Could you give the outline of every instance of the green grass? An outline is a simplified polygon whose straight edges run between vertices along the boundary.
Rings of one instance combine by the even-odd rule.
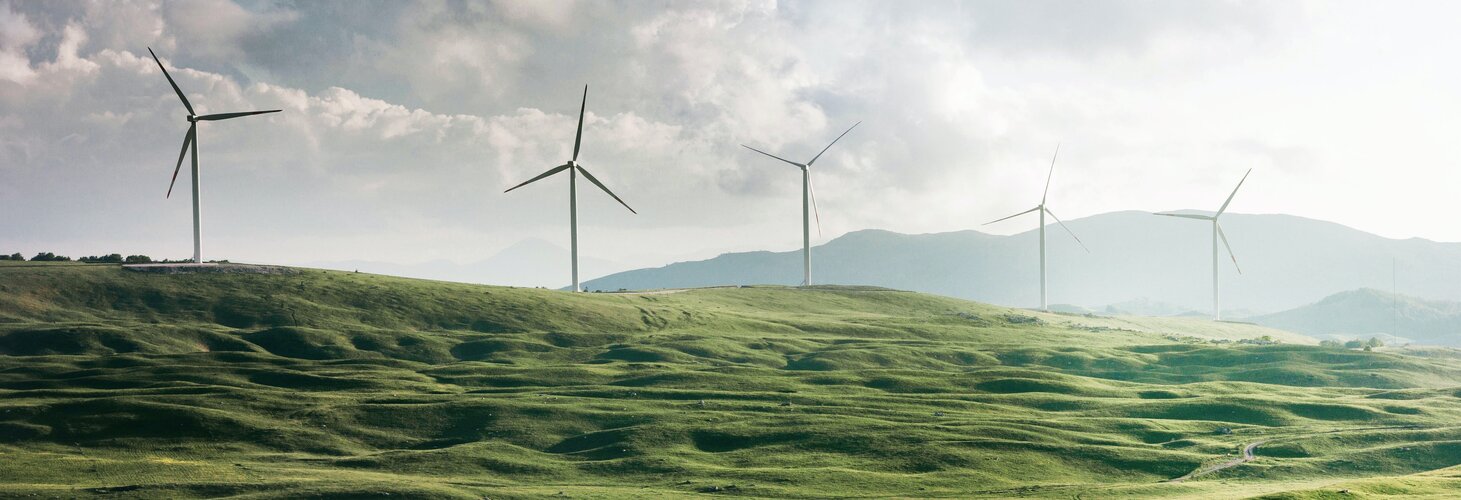
[[[563,495],[596,498],[714,494],[756,497],[1244,497],[1321,498],[1340,487],[1365,495],[1461,494],[1454,468],[1461,460],[1461,367],[1453,350],[1362,352],[1303,345],[1309,339],[1250,325],[1175,319],[1092,318],[1021,311],[909,292],[850,287],[705,289],[661,294],[582,294],[447,283],[318,270],[286,275],[132,273],[110,266],[0,264],[0,495],[70,496],[102,488],[116,496],[358,497],[381,493],[411,497],[524,498]],[[1181,484],[1162,482],[1234,456],[1241,444],[1267,439],[1256,461]],[[1239,345],[1201,340],[1263,337],[1283,338],[1282,345]]]

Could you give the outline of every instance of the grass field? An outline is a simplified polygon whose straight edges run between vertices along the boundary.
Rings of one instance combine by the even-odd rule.
[[[621,498],[710,495],[753,497],[1322,498],[1461,497],[1461,355],[1446,349],[1362,352],[1306,345],[1312,339],[1249,325],[1178,319],[1093,318],[1036,313],[908,292],[856,287],[724,288],[650,294],[585,294],[458,284],[319,270],[283,275],[133,273],[114,266],[0,264],[0,496],[299,497]],[[1164,482],[1205,466],[1234,459],[1245,444],[1261,441],[1256,460],[1179,483]],[[1216,342],[1266,336],[1283,340],[1276,346]]]

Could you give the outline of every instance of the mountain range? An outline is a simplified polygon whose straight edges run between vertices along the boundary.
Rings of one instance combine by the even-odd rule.
[[[1222,223],[1242,271],[1222,255],[1218,277],[1223,310],[1233,316],[1254,316],[1305,306],[1342,291],[1364,288],[1392,288],[1392,268],[1396,287],[1408,295],[1444,300],[1461,300],[1461,244],[1418,239],[1391,239],[1330,222],[1288,215],[1255,215],[1228,213]],[[1047,226],[1050,301],[1099,311],[1143,308],[1166,315],[1211,310],[1212,246],[1210,225],[1197,221],[1154,216],[1146,212],[1122,211],[1068,221],[1067,226],[1084,240],[1088,253],[1056,225]],[[971,230],[926,234],[904,234],[881,230],[853,231],[813,249],[813,282],[820,284],[861,284],[925,292],[1009,306],[1035,306],[1039,298],[1038,231],[1032,230],[1004,237]],[[727,253],[710,259],[616,273],[584,283],[588,290],[646,289],[758,284],[796,285],[802,280],[800,251]]]
[[[1378,337],[1387,342],[1416,343],[1461,346],[1461,302],[1453,301],[1424,299],[1368,288],[1337,293],[1314,303],[1286,311],[1249,318],[1246,321],[1321,338],[1344,339]]]
[[[525,287],[545,287],[556,288],[569,280],[569,250],[540,239],[527,239],[514,244],[483,260],[466,263],[459,263],[447,260],[436,260],[413,264],[402,264],[360,260],[306,263],[306,267],[352,271],[446,281]],[[629,266],[580,255],[580,266],[584,271],[623,269]]]

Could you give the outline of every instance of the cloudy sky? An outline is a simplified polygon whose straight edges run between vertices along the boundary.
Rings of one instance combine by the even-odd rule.
[[[567,178],[550,179],[504,196],[501,191],[569,158],[582,85],[590,84],[582,163],[641,213],[634,216],[597,191],[579,193],[583,254],[602,260],[588,275],[750,249],[789,250],[800,246],[799,177],[795,169],[739,148],[742,142],[804,161],[853,122],[862,121],[814,170],[825,241],[849,231],[873,227],[913,233],[963,230],[1037,203],[1050,153],[1062,143],[1051,207],[1066,220],[1114,210],[1214,209],[1247,168],[1255,170],[1232,210],[1247,213],[1285,213],[1330,220],[1389,237],[1461,241],[1452,206],[1461,178],[1455,135],[1461,128],[1461,39],[1454,27],[1461,5],[1453,2],[891,2],[572,2],[292,2],[205,0],[182,2],[0,2],[0,252],[122,253],[181,258],[192,253],[186,171],[172,200],[163,197],[187,125],[184,111],[146,50],[156,50],[200,113],[280,108],[282,113],[200,126],[205,257],[271,263],[477,261],[528,238],[567,246]],[[1004,234],[1029,230],[1029,219],[980,229]]]

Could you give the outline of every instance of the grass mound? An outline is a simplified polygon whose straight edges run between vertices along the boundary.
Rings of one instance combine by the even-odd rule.
[[[1098,328],[1088,318],[1012,310],[928,295],[862,287],[750,287],[649,294],[581,294],[456,284],[312,270],[278,274],[131,274],[109,266],[0,266],[0,496],[102,494],[161,498],[222,496],[355,498],[385,494],[413,497],[682,496],[710,493],[768,497],[1043,497],[1106,496],[1210,498],[1294,492],[1308,496],[1315,481],[1346,481],[1374,492],[1386,479],[1420,485],[1406,491],[1445,491],[1457,482],[1425,473],[1461,462],[1456,357],[1443,352],[1359,352],[1300,345],[1240,346],[1195,340],[1197,333],[1223,338],[1269,331],[1244,325],[1181,320]],[[1231,458],[1242,445],[1262,440],[1258,460],[1212,474],[1218,481],[1161,482]]]

